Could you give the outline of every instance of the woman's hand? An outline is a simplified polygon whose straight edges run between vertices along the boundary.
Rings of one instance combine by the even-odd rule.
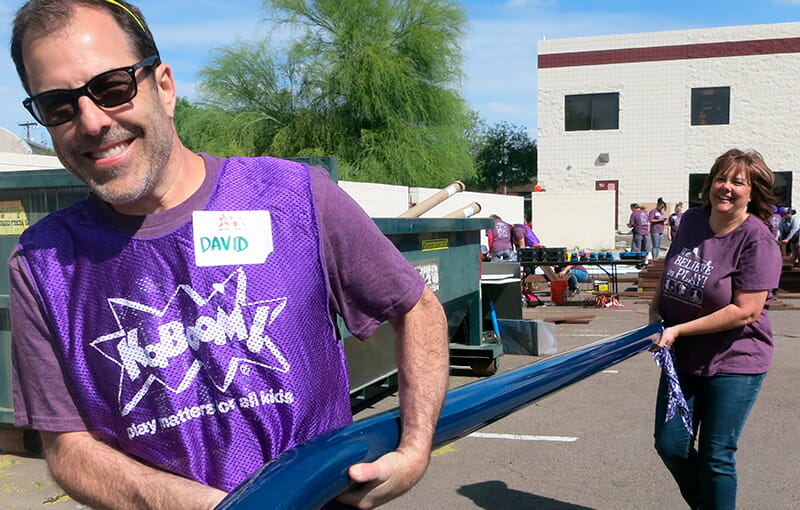
[[[662,333],[660,338],[650,347],[650,351],[658,351],[665,347],[671,349],[673,345],[679,336],[679,332],[676,326],[666,328]]]

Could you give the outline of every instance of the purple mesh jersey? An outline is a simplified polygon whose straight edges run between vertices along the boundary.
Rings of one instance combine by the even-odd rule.
[[[99,222],[86,201],[44,218],[25,233],[20,240],[45,311],[55,329],[56,350],[88,428],[106,442],[157,467],[227,491],[279,453],[299,443],[351,421],[346,360],[328,309],[328,297],[308,167],[300,164],[269,158],[226,160],[206,209],[169,235],[150,239],[125,237]]]

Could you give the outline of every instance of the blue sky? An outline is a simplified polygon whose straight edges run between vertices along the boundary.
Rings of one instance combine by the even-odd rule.
[[[670,1],[612,0],[601,1],[583,0],[463,0],[462,4],[470,21],[464,47],[464,80],[460,88],[467,102],[490,124],[504,121],[527,128],[535,137],[536,121],[536,43],[544,37],[551,39],[587,36],[800,21],[800,0],[674,0]],[[271,27],[260,0],[141,0],[136,3],[143,11],[155,35],[164,60],[170,63],[175,73],[180,95],[195,98],[196,72],[209,61],[209,50],[240,40],[261,38]],[[16,125],[31,119],[19,102],[25,97],[7,50],[13,13],[25,2],[21,0],[0,0],[0,40],[4,41],[4,52],[0,58],[0,125],[24,137],[25,129]],[[31,133],[33,140],[46,141],[48,136],[43,128],[34,128]]]

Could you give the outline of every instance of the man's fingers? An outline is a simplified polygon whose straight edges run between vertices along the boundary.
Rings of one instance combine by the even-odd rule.
[[[376,462],[374,463],[362,463],[351,466],[348,473],[352,481],[358,483],[374,482],[381,483],[387,480],[390,475],[389,470],[381,469],[381,466]]]

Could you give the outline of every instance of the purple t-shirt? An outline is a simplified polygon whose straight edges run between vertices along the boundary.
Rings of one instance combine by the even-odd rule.
[[[324,169],[311,167],[312,189],[321,231],[321,243],[330,294],[329,305],[331,312],[342,316],[350,332],[362,339],[368,338],[383,321],[409,311],[418,300],[424,287],[424,280],[396,249],[358,205],[330,179]],[[10,274],[11,314],[13,325],[12,357],[13,363],[13,393],[16,425],[54,432],[86,430],[86,426],[67,387],[50,341],[50,326],[39,308],[27,269],[16,254],[9,261]],[[170,232],[190,219],[192,211],[202,209],[208,201],[224,159],[204,154],[206,177],[200,189],[185,202],[173,209],[145,217],[136,217],[121,215],[92,195],[90,200],[98,215],[120,232],[139,237],[158,237]],[[393,279],[387,280],[384,276],[384,267],[393,267]]]
[[[714,312],[733,302],[734,291],[769,291],[766,303],[758,319],[749,325],[711,334],[680,337],[674,345],[677,370],[708,377],[718,373],[757,374],[770,370],[773,349],[772,329],[767,311],[772,299],[772,290],[778,287],[781,268],[781,258],[777,247],[766,225],[758,218],[751,215],[736,229],[726,234],[716,235],[709,226],[710,209],[703,207],[689,209],[683,216],[680,230],[673,240],[665,260],[661,284],[660,311],[666,326],[687,322]]]
[[[772,234],[775,237],[778,233],[780,228],[782,217],[779,213],[773,213],[770,218],[770,222],[769,227]]]
[[[663,234],[664,230],[664,214],[660,209],[654,208],[649,211],[648,216],[648,221],[650,228],[650,233],[659,233]],[[653,220],[659,220],[654,222]]]
[[[525,239],[525,247],[534,247],[535,245],[540,243],[540,241],[531,228],[526,225],[522,224],[515,224],[512,229],[512,236],[515,242],[521,239]]]
[[[683,214],[683,212],[679,213],[681,214],[673,213],[669,218],[669,224],[673,238],[677,234]]]
[[[632,212],[630,217],[629,224],[633,230],[637,234],[646,234],[649,232],[648,217],[647,212],[641,209],[637,209]]]
[[[512,226],[509,224],[501,220],[495,219],[494,228],[492,229],[493,239],[491,250],[493,253],[502,251],[512,249]]]

